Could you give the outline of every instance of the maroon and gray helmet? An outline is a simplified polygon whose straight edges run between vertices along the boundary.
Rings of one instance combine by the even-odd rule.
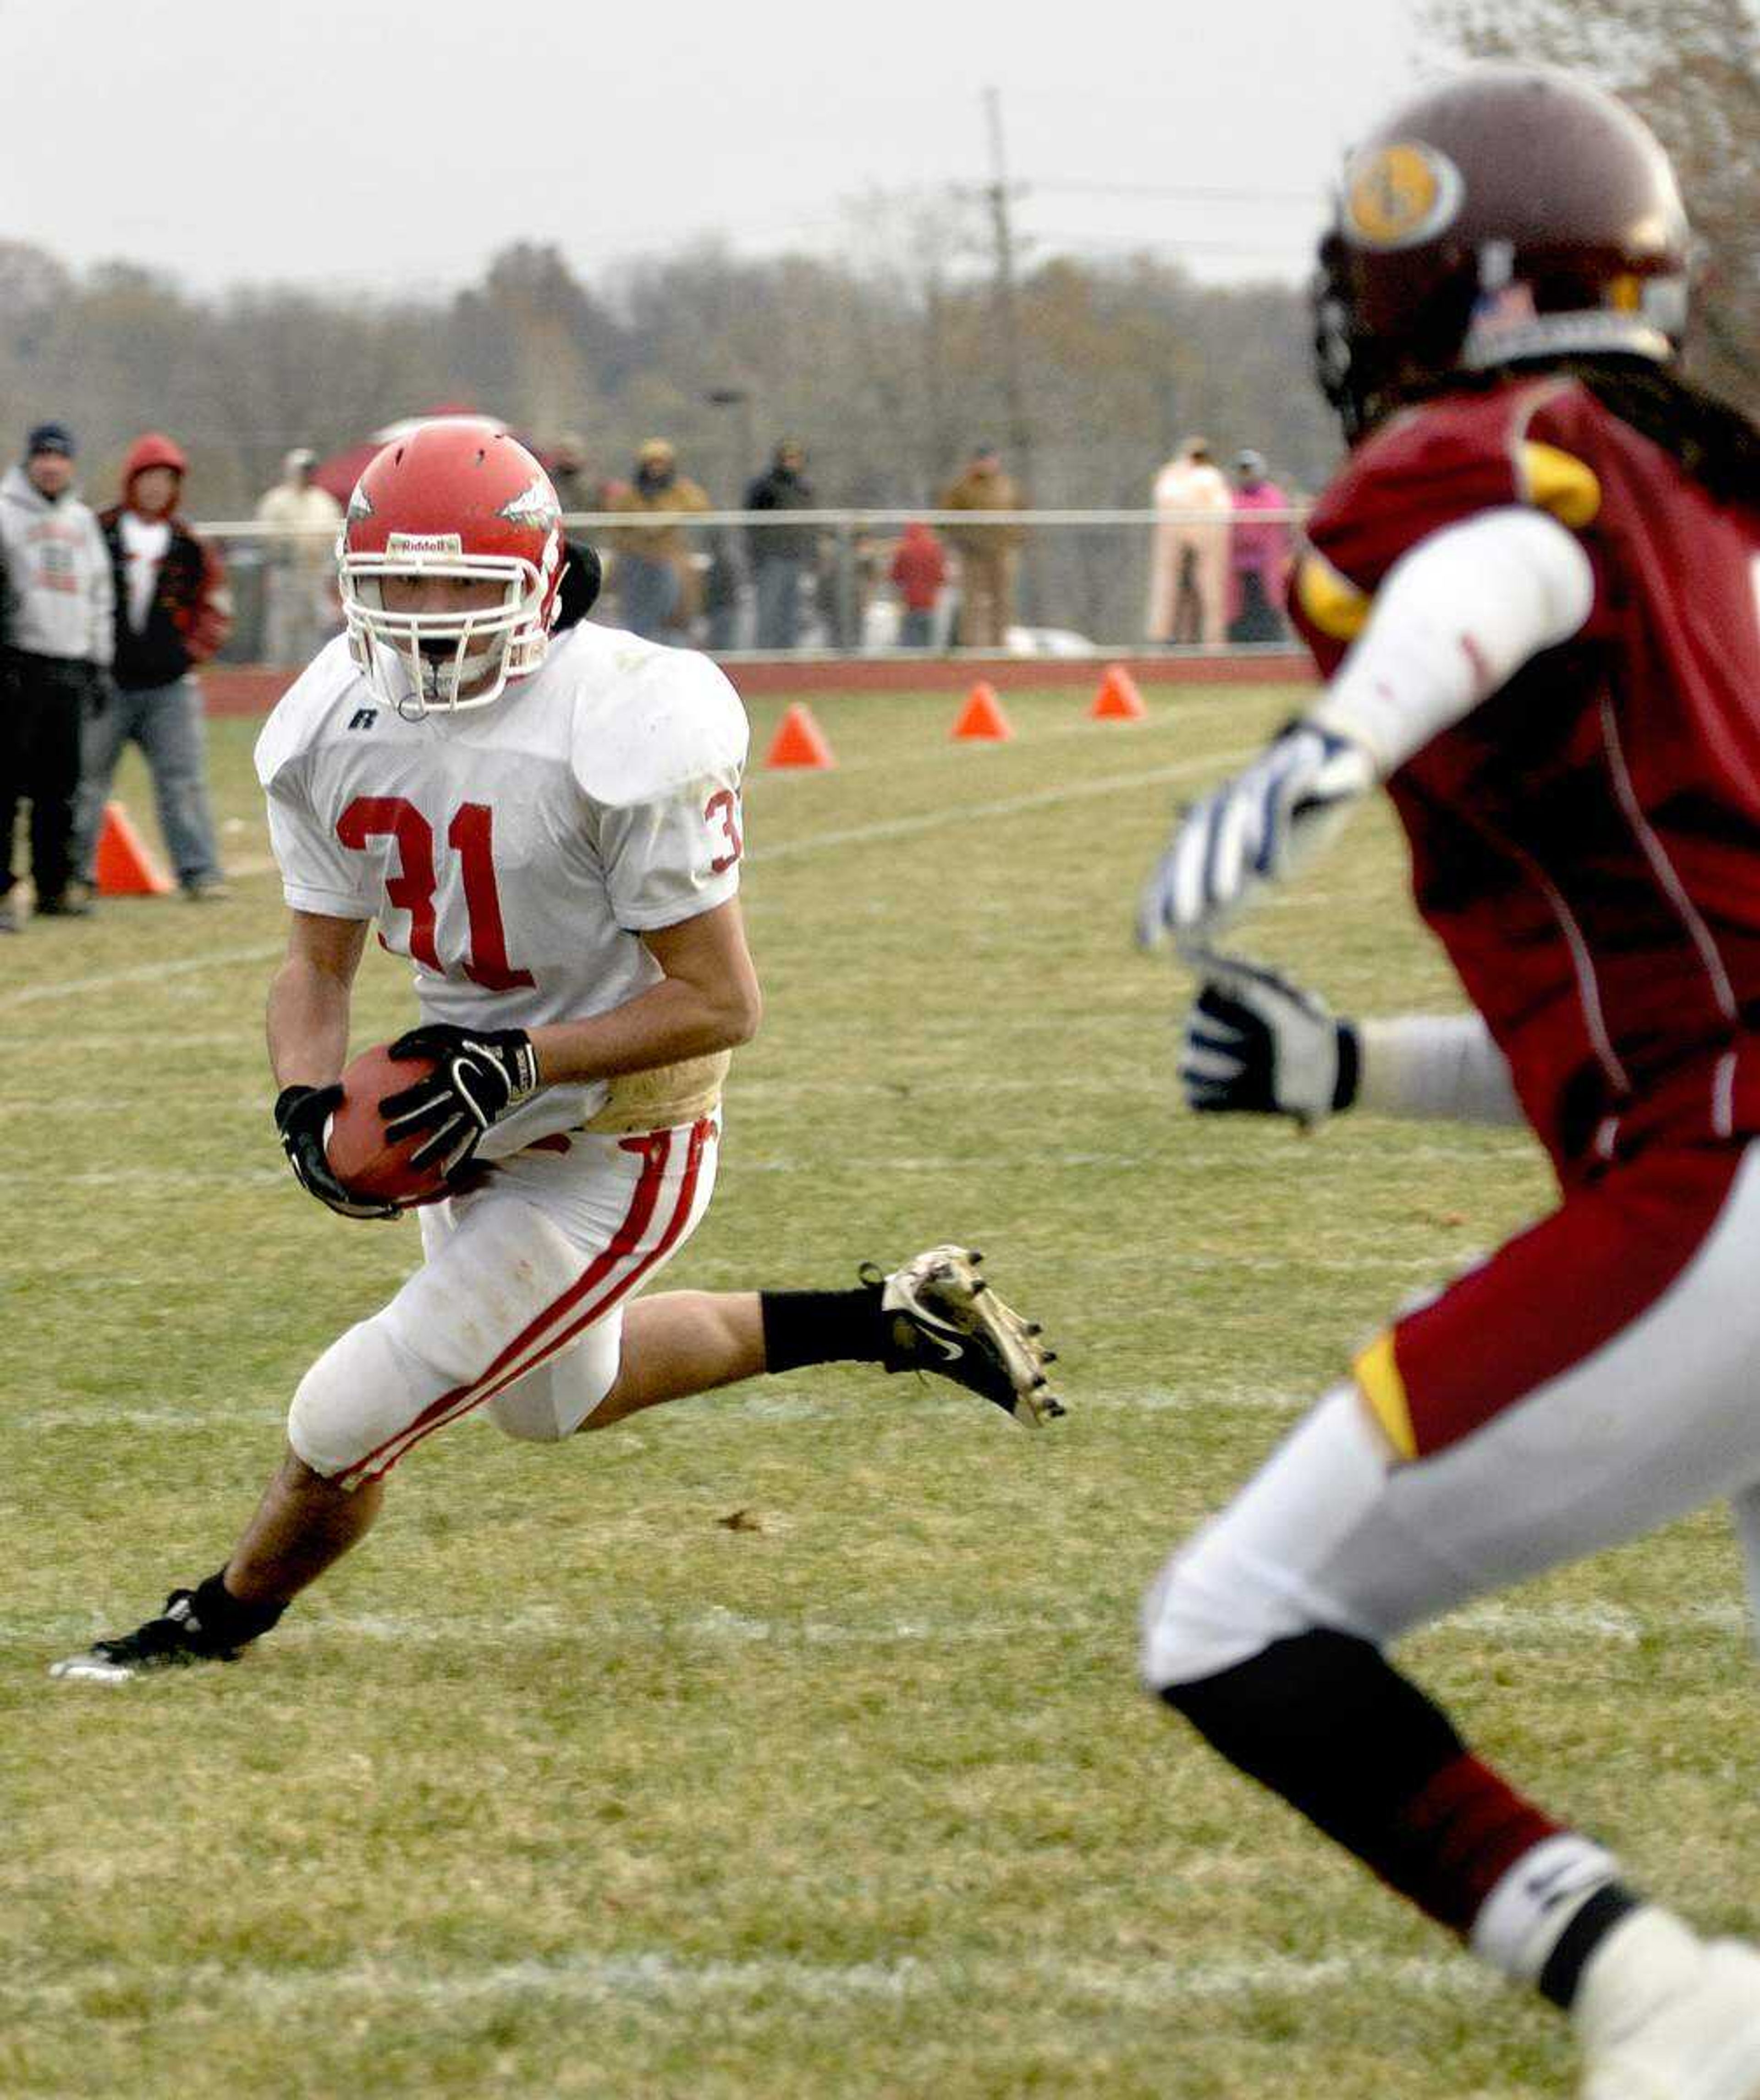
[[[1450,375],[1574,355],[1617,355],[1665,361],[1678,352],[1686,323],[1691,236],[1673,170],[1660,142],[1635,115],[1605,91],[1553,68],[1494,63],[1475,66],[1405,103],[1348,158],[1313,291],[1319,382],[1353,439],[1401,401],[1433,390]]]

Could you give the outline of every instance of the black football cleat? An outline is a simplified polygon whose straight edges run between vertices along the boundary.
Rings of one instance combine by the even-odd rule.
[[[880,1287],[882,1312],[889,1317],[884,1367],[889,1371],[915,1370],[948,1379],[989,1400],[1023,1427],[1037,1427],[1065,1414],[1065,1406],[1050,1391],[1045,1366],[1055,1358],[1039,1343],[1039,1326],[1023,1319],[997,1296],[979,1272],[981,1254],[949,1244],[926,1251],[889,1275],[867,1264],[861,1272],[863,1282]]]
[[[51,1664],[49,1674],[58,1679],[115,1683],[126,1683],[150,1673],[202,1662],[235,1661],[242,1650],[236,1645],[223,1645],[205,1634],[194,1611],[195,1592],[178,1589],[169,1595],[163,1615],[148,1620],[131,1633],[94,1643],[88,1650]]]

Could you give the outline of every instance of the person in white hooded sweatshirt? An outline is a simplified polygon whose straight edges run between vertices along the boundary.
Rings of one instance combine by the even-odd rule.
[[[21,923],[15,898],[13,845],[19,805],[29,802],[31,868],[37,917],[81,916],[90,910],[84,898],[68,894],[74,800],[80,779],[82,726],[86,714],[108,704],[113,638],[113,585],[109,557],[95,517],[73,488],[74,441],[64,426],[51,422],[36,426],[27,439],[24,459],[0,478],[0,558],[6,570],[6,648],[0,700],[0,842],[6,856],[0,893],[0,933],[15,933]]]

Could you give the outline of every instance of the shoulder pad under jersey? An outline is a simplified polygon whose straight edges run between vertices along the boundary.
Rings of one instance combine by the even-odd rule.
[[[1448,395],[1400,413],[1362,444],[1321,499],[1307,524],[1310,549],[1324,566],[1299,569],[1294,588],[1297,608],[1321,632],[1340,637],[1362,618],[1351,593],[1372,593],[1401,557],[1431,534],[1489,509],[1527,504],[1545,510],[1574,531],[1591,524],[1601,505],[1599,482],[1587,461],[1529,435],[1534,419],[1577,388],[1568,379],[1546,377],[1524,384]]]
[[[617,630],[599,630],[603,639],[576,697],[571,748],[571,768],[584,793],[607,807],[628,806],[662,798],[701,779],[737,778],[745,765],[750,732],[740,698],[720,667],[700,653],[654,645]]]
[[[377,706],[351,658],[346,638],[339,636],[329,643],[296,679],[276,704],[258,736],[254,750],[254,761],[259,783],[267,789],[279,774],[310,748],[344,702]]]

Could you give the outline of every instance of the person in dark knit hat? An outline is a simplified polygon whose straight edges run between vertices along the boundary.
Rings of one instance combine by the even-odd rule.
[[[75,440],[64,424],[45,421],[29,432],[23,461],[0,477],[0,559],[5,568],[4,690],[0,692],[0,846],[6,854],[0,888],[0,933],[16,933],[20,922],[14,893],[13,837],[20,803],[29,804],[31,867],[38,918],[84,915],[90,906],[69,890],[73,803],[79,781],[82,728],[86,715],[108,704],[112,641],[113,588],[109,557],[95,519],[74,488]]]

